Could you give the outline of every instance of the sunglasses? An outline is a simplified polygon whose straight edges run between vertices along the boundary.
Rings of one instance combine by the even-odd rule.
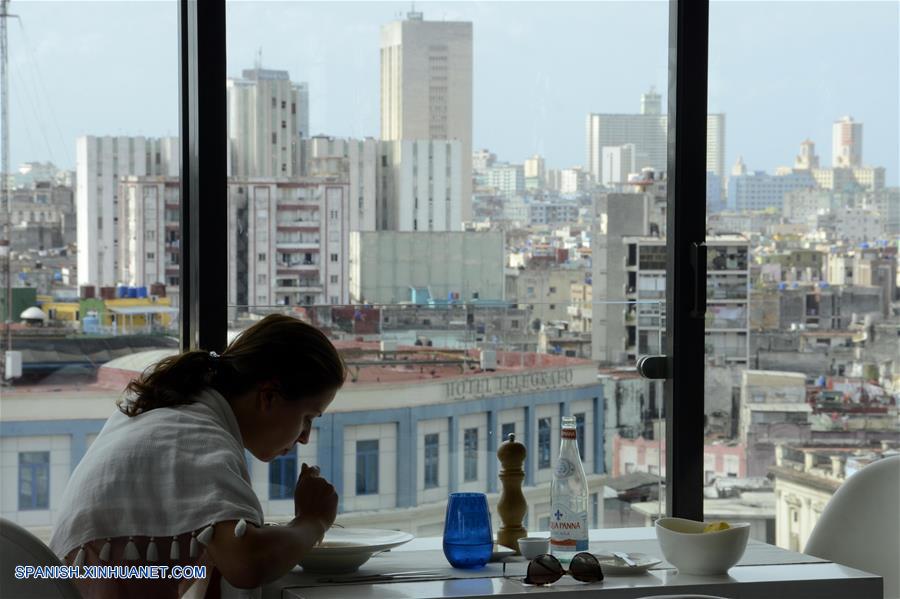
[[[548,554],[542,554],[535,558],[529,563],[524,583],[532,585],[546,585],[558,582],[566,573],[581,582],[590,583],[602,581],[604,577],[600,563],[594,555],[586,552],[575,554],[570,563],[567,571],[555,556]]]

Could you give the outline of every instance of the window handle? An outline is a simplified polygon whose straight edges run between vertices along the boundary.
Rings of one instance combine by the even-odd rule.
[[[636,364],[636,369],[642,378],[653,380],[663,380],[668,378],[668,358],[664,355],[646,355],[639,358]]]

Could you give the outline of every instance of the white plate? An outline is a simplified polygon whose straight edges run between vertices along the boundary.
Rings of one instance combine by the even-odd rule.
[[[326,534],[322,544],[312,549],[299,563],[304,571],[318,573],[341,574],[354,572],[376,553],[399,546],[412,540],[414,536],[408,533],[388,530],[331,528]]]
[[[600,564],[604,574],[617,575],[628,575],[641,574],[662,561],[658,558],[653,556],[641,553],[628,553],[627,556],[637,564],[633,566],[626,565],[625,562],[611,554],[601,553],[595,554]]]

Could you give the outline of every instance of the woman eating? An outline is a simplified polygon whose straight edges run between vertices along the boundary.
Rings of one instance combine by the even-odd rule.
[[[327,409],[345,378],[345,365],[335,348],[321,331],[290,316],[270,315],[242,332],[222,353],[191,351],[164,359],[128,385],[125,397],[71,475],[49,546],[67,565],[136,566],[207,565],[206,579],[79,579],[75,581],[84,598],[145,597],[159,598],[257,596],[261,585],[285,575],[320,540],[335,521],[338,499],[333,486],[319,475],[318,468],[303,464],[295,490],[295,518],[285,526],[265,526],[261,506],[251,484],[244,450],[265,463],[295,450],[295,443],[308,443],[313,421]]]

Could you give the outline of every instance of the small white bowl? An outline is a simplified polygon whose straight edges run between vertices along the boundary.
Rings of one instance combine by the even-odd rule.
[[[533,559],[540,555],[545,554],[549,552],[549,538],[541,537],[526,537],[518,540],[518,544],[520,552],[526,559]]]
[[[703,528],[707,523],[679,518],[662,518],[657,520],[655,528],[660,547],[665,558],[682,573],[700,575],[715,575],[724,574],[742,558],[749,538],[750,527],[749,523],[729,523],[730,529],[704,533]]]

